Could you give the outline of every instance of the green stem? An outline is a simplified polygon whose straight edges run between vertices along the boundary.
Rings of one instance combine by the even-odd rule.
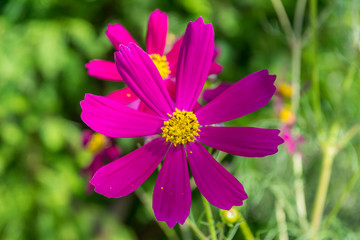
[[[276,215],[277,225],[278,223],[279,236],[279,240],[286,240],[290,239],[288,237],[286,220],[286,216],[283,208],[283,204],[279,201],[281,200],[277,200],[275,204]]]
[[[346,133],[339,141],[338,144],[338,148],[339,150],[346,146],[348,142],[350,142],[354,136],[355,138],[355,136],[360,133],[360,124],[356,124],[349,130]]]
[[[236,223],[235,225],[230,228],[228,233],[227,240],[232,240],[235,236],[238,230],[240,223]]]
[[[312,31],[311,47],[312,71],[312,83],[313,87],[312,92],[312,99],[315,117],[317,127],[320,127],[322,122],[321,107],[320,101],[319,76],[319,70],[317,58],[317,45],[318,47],[317,40],[317,0],[310,0],[310,11],[311,33]]]
[[[199,239],[203,240],[207,240],[207,238],[199,229],[192,221],[188,218],[185,223],[188,224],[193,231]]]
[[[322,165],[320,178],[319,183],[317,190],[314,206],[311,223],[311,233],[315,236],[317,233],[319,229],[321,222],[327,193],[330,180],[331,173],[333,161],[336,154],[336,152],[335,147],[331,146],[332,145],[327,145],[324,149],[324,156],[322,161]]]
[[[292,59],[292,92],[291,103],[292,111],[296,116],[299,107],[300,99],[300,88],[301,70],[301,66],[302,36],[302,26],[306,4],[307,0],[298,0],[296,5],[294,23],[294,28],[296,39],[291,47]],[[308,227],[306,207],[305,200],[304,188],[303,175],[303,167],[302,158],[301,153],[297,152],[292,156],[293,164],[294,181],[295,193],[295,197],[299,222],[301,228],[303,232],[306,232]]]
[[[202,196],[202,200],[204,205],[205,213],[209,225],[210,239],[215,240],[217,239],[216,235],[215,224],[212,214],[210,205],[209,203],[204,196]]]
[[[360,164],[358,167],[358,171],[354,174],[353,175],[350,180],[347,184],[345,188],[340,197],[331,211],[324,224],[324,229],[328,228],[328,227],[333,219],[337,214],[341,208],[346,198],[355,185],[360,176]]]
[[[215,160],[216,158],[217,162],[221,163],[228,154],[228,153],[220,151],[219,149],[217,153]]]
[[[293,162],[293,169],[295,180],[294,184],[295,190],[295,194],[296,204],[299,221],[300,226],[304,233],[305,232],[306,232],[308,228],[307,214],[306,207],[304,189],[303,174],[302,157],[300,153],[296,152],[293,156],[292,158]]]
[[[243,216],[240,212],[239,210],[239,215],[241,219],[239,223],[240,228],[246,240],[253,240],[255,239],[250,228],[247,223],[247,222]]]
[[[294,30],[295,34],[298,39],[301,39],[302,32],[302,28],[304,16],[306,5],[307,0],[297,0],[296,4],[294,20]]]
[[[141,187],[139,187],[135,192],[139,199],[143,204],[148,212],[152,214],[153,216],[152,203],[151,199]],[[165,234],[166,235],[168,239],[179,240],[179,239],[174,229],[170,229],[165,222],[162,222],[156,221],[159,226]]]
[[[352,85],[353,81],[355,77],[355,75],[358,71],[358,65],[353,63],[351,63],[351,65],[349,67],[348,72],[344,80],[343,84],[343,88],[342,92],[346,94],[349,90]]]
[[[281,1],[282,0],[271,0],[281,25],[284,31],[289,45],[291,46],[293,41],[295,38],[294,33],[291,26],[289,19],[287,15],[284,7]]]
[[[300,94],[300,85],[301,57],[301,42],[296,40],[295,40],[291,48],[292,56],[292,90],[291,103],[292,111],[295,115],[297,111],[299,106]]]
[[[223,240],[224,236],[224,226],[225,228],[224,224],[221,224],[221,226],[218,226],[218,230],[219,234],[218,240]]]

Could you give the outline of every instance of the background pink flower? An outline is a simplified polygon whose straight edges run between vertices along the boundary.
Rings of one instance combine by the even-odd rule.
[[[89,149],[93,154],[93,158],[90,164],[85,168],[81,170],[82,174],[88,175],[90,180],[93,177],[97,170],[106,164],[120,157],[122,153],[121,149],[117,146],[112,138],[107,137],[103,135],[99,137],[99,133],[94,132],[90,130],[84,130],[82,140],[83,147]],[[87,186],[87,192],[90,193],[92,192],[94,188],[92,184],[89,183]]]

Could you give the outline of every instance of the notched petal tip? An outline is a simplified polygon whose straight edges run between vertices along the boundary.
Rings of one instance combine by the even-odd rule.
[[[136,42],[131,35],[127,30],[125,30],[127,29],[120,24],[117,23],[113,24],[109,24],[105,34],[110,41],[113,45],[115,49],[118,49],[120,43],[121,44],[127,45],[130,43],[136,43]]]
[[[199,17],[198,17],[194,23],[197,23],[204,24],[204,21],[202,16],[201,16]]]

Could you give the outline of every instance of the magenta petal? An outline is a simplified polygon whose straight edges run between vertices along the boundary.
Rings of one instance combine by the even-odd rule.
[[[214,51],[214,32],[211,24],[204,24],[203,20],[200,16],[195,22],[191,22],[188,24],[180,51],[177,68],[176,83],[176,107],[180,110],[184,110],[191,111],[193,108],[201,92],[208,75]]]
[[[110,198],[116,198],[125,196],[129,194],[139,187],[153,172],[164,157],[169,145],[164,142],[163,138],[158,138],[123,157],[120,158],[104,166],[96,172],[90,183],[95,186],[95,192],[96,192]]]
[[[160,116],[168,119],[167,113],[171,113],[174,112],[174,108],[173,103],[166,88],[165,84],[159,72],[151,59],[141,48],[134,44],[130,44],[129,47],[121,46],[119,52],[115,52],[115,59],[120,75],[123,77],[124,81],[127,85],[143,102]]]
[[[278,151],[277,147],[284,142],[282,138],[278,136],[280,132],[278,129],[266,129],[250,127],[203,127],[199,129],[201,130],[199,139],[197,139],[206,145],[211,147],[231,154],[236,155],[248,157],[263,157],[269,155],[274,154]]]
[[[103,97],[90,94],[86,94],[84,100],[80,102],[82,109],[81,118],[89,127],[95,131],[110,137],[127,138],[145,136],[160,133],[163,124],[163,120],[157,116],[144,113],[130,108],[106,97]]]
[[[119,45],[122,44],[126,46],[130,44],[128,43],[133,43],[137,44],[137,43],[130,34],[122,25],[116,23],[112,25],[110,23],[106,32],[106,35],[113,45],[116,50],[120,49],[119,48]]]
[[[95,59],[96,60],[92,60],[84,66],[88,69],[88,73],[90,76],[105,80],[116,81],[122,81],[122,79],[120,75],[117,70],[115,63],[103,60],[99,60]]]
[[[155,10],[155,11],[151,13],[148,23],[148,27],[146,39],[146,45],[147,53],[150,54],[156,54],[163,55],[166,43],[166,40],[168,28],[168,19],[166,13],[162,12],[158,9]]]
[[[125,88],[115,91],[106,96],[107,97],[120,103],[124,105],[127,105],[133,102],[139,98],[132,92],[130,88],[126,87]]]
[[[153,194],[153,207],[156,219],[159,221],[166,221],[169,227],[173,228],[177,222],[183,224],[187,218],[190,212],[191,198],[191,192],[188,169],[184,146],[182,145],[179,147],[170,147],[156,182]]]
[[[208,102],[212,101],[214,99],[219,95],[233,85],[229,83],[220,83],[216,88],[210,89],[205,89],[204,93],[203,94],[203,99]]]
[[[198,120],[201,125],[208,125],[228,121],[246,115],[259,109],[268,103],[275,92],[274,82],[276,78],[276,75],[269,75],[268,70],[262,70],[251,74],[234,84],[229,88],[209,103],[197,111],[196,113]]]
[[[209,74],[208,72],[209,76],[211,74],[218,74],[222,72],[222,68],[224,68],[219,64],[215,62],[212,62],[210,67]]]
[[[202,195],[213,205],[222,209],[228,210],[232,207],[242,205],[244,200],[247,199],[247,195],[241,183],[231,174],[217,162],[199,142],[187,144],[187,154],[194,179],[197,186]]]

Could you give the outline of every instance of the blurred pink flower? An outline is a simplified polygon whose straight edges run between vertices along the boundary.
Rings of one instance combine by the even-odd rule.
[[[284,143],[289,154],[292,155],[296,152],[299,150],[297,149],[299,145],[303,144],[304,140],[304,138],[302,135],[295,137],[291,132],[291,126],[289,125],[284,125],[281,131],[281,135],[285,142],[286,143]]]
[[[93,177],[97,170],[106,164],[120,157],[122,153],[121,149],[116,146],[113,139],[92,131],[90,130],[84,130],[83,133],[82,142],[83,146],[89,150],[94,154],[93,159],[90,164],[86,168],[82,169],[82,174],[89,175],[89,181]],[[87,186],[87,192],[92,194],[94,187],[90,182]]]
[[[153,207],[156,219],[160,221],[166,221],[171,229],[177,223],[183,224],[190,213],[191,193],[187,161],[188,159],[195,182],[202,195],[212,204],[222,209],[228,210],[235,206],[240,206],[247,197],[242,184],[213,158],[202,144],[236,155],[250,157],[261,157],[277,153],[277,146],[284,141],[278,136],[279,130],[248,127],[221,127],[212,125],[244,116],[261,108],[269,102],[275,91],[274,83],[276,76],[270,75],[266,69],[249,75],[233,85],[208,104],[195,110],[198,98],[209,73],[214,51],[214,32],[211,24],[206,24],[201,18],[188,24],[180,50],[177,66],[175,101],[172,100],[159,72],[150,57],[135,44],[130,44],[128,47],[121,45],[115,55],[116,62],[119,72],[127,85],[155,114],[149,114],[133,109],[109,98],[87,94],[81,103],[82,111],[81,118],[92,129],[110,137],[129,138],[157,134],[161,135],[133,152],[108,164],[97,171],[90,183],[95,186],[95,191],[108,197],[122,197],[128,195],[141,185],[154,171],[164,158],[164,161],[155,185],[153,195]]]

